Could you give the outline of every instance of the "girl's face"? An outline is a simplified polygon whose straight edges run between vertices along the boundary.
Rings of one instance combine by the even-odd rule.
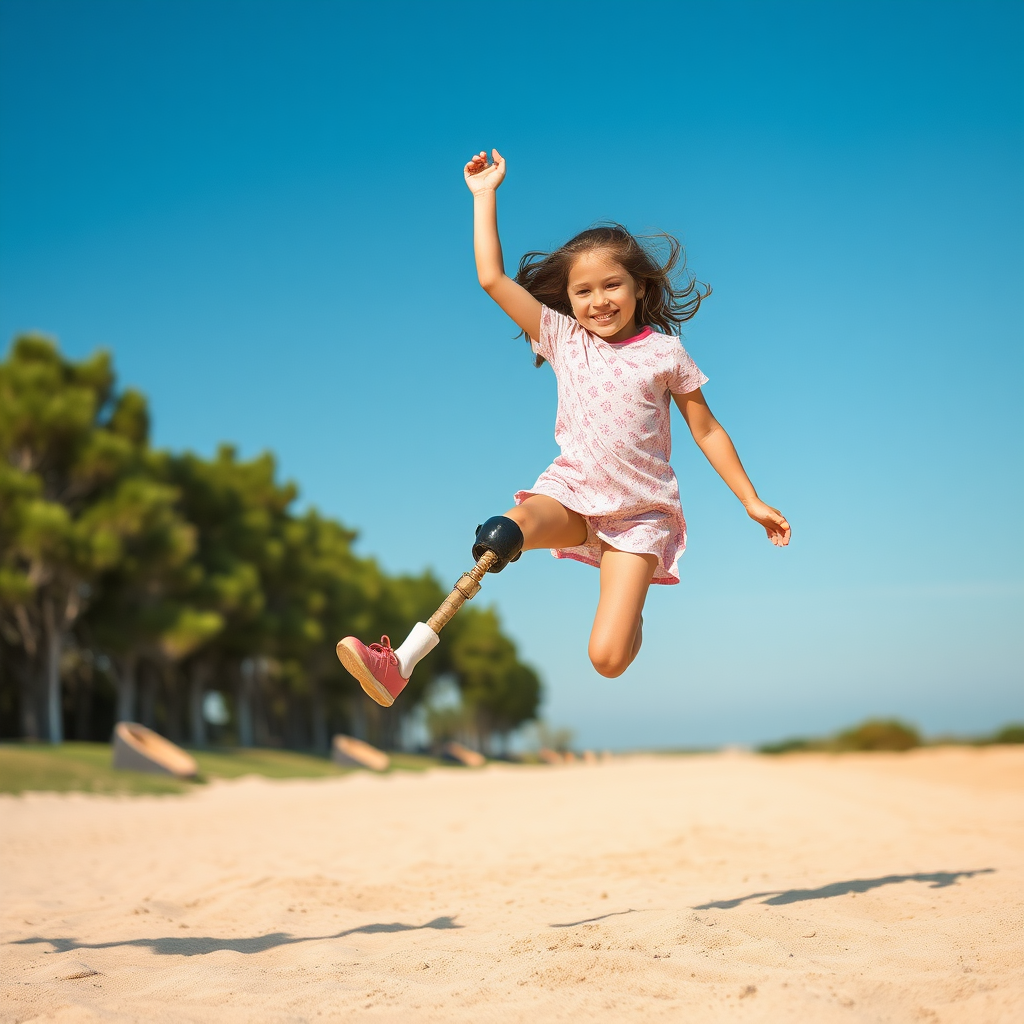
[[[594,250],[580,255],[571,266],[568,278],[568,296],[575,317],[583,327],[605,340],[614,342],[627,339],[637,332],[635,317],[637,301],[643,294],[642,286],[638,289],[637,284],[623,266],[617,262],[607,250]]]

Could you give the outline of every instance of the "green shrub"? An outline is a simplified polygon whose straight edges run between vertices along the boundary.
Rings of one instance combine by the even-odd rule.
[[[1010,723],[995,732],[987,742],[996,744],[1020,744],[1024,743],[1024,723]]]
[[[821,748],[821,743],[807,738],[794,737],[773,743],[763,744],[757,748],[758,752],[768,754],[780,754],[798,751],[804,751]]]
[[[807,751],[843,752],[856,751],[904,751],[921,745],[921,738],[917,730],[913,727],[894,719],[870,719],[858,725],[827,738],[814,738],[796,737],[762,745],[758,749],[759,753],[774,754]],[[1012,740],[1001,740],[1000,742],[1015,742]]]
[[[841,732],[835,738],[834,744],[835,749],[851,751],[902,751],[914,748],[921,744],[921,736],[915,728],[895,719],[870,719],[855,727]]]

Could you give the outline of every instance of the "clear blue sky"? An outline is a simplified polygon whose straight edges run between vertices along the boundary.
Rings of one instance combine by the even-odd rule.
[[[470,201],[460,170],[470,153],[497,145],[510,162],[499,208],[508,263],[528,249],[549,248],[601,218],[677,233],[686,243],[692,268],[716,290],[684,337],[710,382],[704,390],[766,500],[782,508],[795,527],[789,550],[771,548],[708,466],[677,418],[674,459],[691,531],[681,586],[655,588],[648,602],[645,650],[624,678],[602,680],[585,655],[597,572],[537,552],[487,583],[485,593],[547,685],[547,718],[576,729],[579,743],[614,746],[748,742],[837,727],[868,715],[900,715],[933,732],[983,730],[1024,715],[1024,487],[1024,4],[996,3],[343,4],[333,1],[0,0],[0,336],[40,328],[78,357],[103,344],[113,349],[122,380],[151,396],[156,444],[208,453],[228,439],[249,456],[269,447],[309,502],[361,530],[361,548],[392,570],[434,569],[447,581],[466,569],[473,527],[533,481],[553,456],[554,379],[532,368],[525,345],[474,282]]]

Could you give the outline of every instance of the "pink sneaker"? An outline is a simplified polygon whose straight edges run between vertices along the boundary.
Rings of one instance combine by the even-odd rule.
[[[408,681],[400,675],[396,656],[387,635],[381,637],[381,642],[367,646],[353,636],[346,637],[339,641],[336,648],[337,654],[343,665],[359,682],[366,693],[377,703],[386,707],[391,706]]]

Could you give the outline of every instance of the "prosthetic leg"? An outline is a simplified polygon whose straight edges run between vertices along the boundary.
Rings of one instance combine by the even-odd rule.
[[[477,528],[476,541],[471,552],[477,564],[456,582],[450,594],[425,624],[436,634],[449,622],[466,600],[470,600],[481,590],[481,580],[486,572],[499,572],[510,562],[516,561],[520,557],[524,538],[520,527],[512,520],[503,516],[496,516],[489,519]]]
[[[451,592],[426,623],[416,623],[406,640],[397,649],[391,650],[389,638],[383,636],[380,644],[364,645],[354,637],[346,637],[337,644],[337,653],[344,666],[360,683],[366,693],[382,706],[390,706],[407,683],[416,664],[437,645],[439,632],[454,616],[465,602],[472,599],[480,591],[482,578],[486,572],[500,572],[506,565],[520,557],[524,540],[521,529],[515,521],[504,516],[495,516],[478,527],[472,553],[476,564],[456,582]]]

